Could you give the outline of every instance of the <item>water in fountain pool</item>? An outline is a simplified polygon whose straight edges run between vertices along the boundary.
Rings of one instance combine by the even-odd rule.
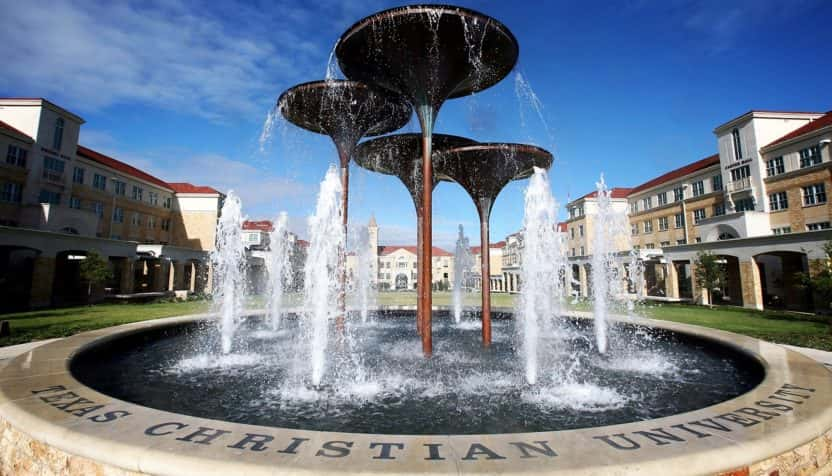
[[[492,347],[483,351],[478,330],[456,326],[449,312],[435,314],[436,353],[429,359],[421,358],[419,338],[412,332],[413,312],[386,312],[364,325],[357,314],[346,321],[352,333],[351,351],[359,360],[362,378],[344,378],[328,372],[318,386],[296,381],[290,375],[298,360],[308,359],[296,337],[300,320],[295,315],[285,318],[282,332],[256,335],[269,324],[253,317],[244,323],[235,337],[234,353],[223,356],[214,351],[219,344],[217,328],[211,323],[184,325],[126,337],[87,350],[72,362],[72,373],[82,382],[112,396],[162,410],[228,421],[298,429],[393,434],[474,434],[560,430],[643,420],[689,411],[732,398],[752,388],[762,378],[762,369],[752,358],[707,341],[626,324],[611,325],[608,354],[600,356],[594,349],[591,321],[558,318],[560,333],[540,338],[540,372],[536,385],[526,383],[523,360],[516,358],[515,320],[496,313]],[[552,362],[562,361],[567,354],[575,361],[572,382],[563,382]]]

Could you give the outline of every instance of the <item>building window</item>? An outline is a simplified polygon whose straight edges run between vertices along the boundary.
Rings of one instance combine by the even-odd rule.
[[[71,196],[69,202],[69,207],[72,208],[77,209],[81,209],[81,202],[80,198],[73,196]]]
[[[156,225],[156,217],[151,215],[149,215],[147,219],[147,228],[150,229],[154,229]]]
[[[787,234],[791,233],[791,228],[790,226],[787,226],[783,227],[773,228],[772,231],[774,235],[780,235]]]
[[[102,191],[106,189],[106,177],[102,175],[98,174],[94,174],[93,187]]]
[[[73,174],[73,183],[79,184],[83,184],[84,182],[84,169],[80,167],[74,167]]]
[[[677,202],[684,200],[684,188],[681,186],[673,189],[674,197],[674,201]]]
[[[102,202],[97,201],[93,203],[93,210],[95,213],[99,218],[103,217],[104,213],[104,206],[103,202]]]
[[[165,231],[169,231],[170,230],[171,220],[169,219],[163,219],[161,223],[161,229]]]
[[[645,245],[646,250],[647,249],[655,249],[655,244],[653,243],[649,243]]]
[[[719,203],[714,205],[713,210],[713,216],[720,216],[725,215],[725,207],[724,203]]]
[[[701,208],[693,211],[694,219],[694,223],[698,223],[706,218],[706,210],[705,208]]]
[[[745,199],[735,200],[735,210],[738,212],[750,211],[754,211],[755,207],[753,198],[743,198]]]
[[[810,231],[816,231],[830,228],[830,223],[829,221],[825,221],[823,222],[819,222],[815,223],[807,224],[807,230]]]
[[[669,223],[668,217],[664,216],[666,217],[661,217],[658,219],[658,223],[659,231],[667,231],[669,227]]]
[[[739,130],[735,127],[732,132],[732,137],[734,156],[735,160],[738,161],[742,159],[742,148]]]
[[[664,241],[660,242],[660,247],[666,247],[670,246],[670,241]]]
[[[581,246],[580,249],[580,256],[584,256],[585,254],[585,250],[584,246]]]
[[[722,176],[720,175],[714,175],[711,180],[712,186],[712,191],[716,192],[717,191],[722,191],[723,189],[723,185]]]
[[[642,200],[642,208],[645,210],[650,210],[652,207],[652,198],[653,197],[649,196],[643,199]]]
[[[56,119],[55,128],[53,140],[53,150],[60,151],[62,145],[62,141],[64,129],[64,119],[60,117]]]
[[[638,205],[639,204],[635,201],[631,203],[630,204],[630,214],[632,215],[637,214],[639,210]]]
[[[576,252],[575,248],[572,248],[571,251],[571,256],[576,256]]]
[[[132,189],[132,198],[133,200],[142,201],[143,197],[143,189],[137,186],[133,186]]]
[[[122,181],[115,180],[113,181],[114,185],[114,192],[116,195],[125,196],[126,194],[126,183]]]
[[[675,215],[675,227],[676,229],[683,228],[685,224],[685,221],[683,213],[679,213]]]
[[[787,210],[788,206],[788,201],[786,191],[769,194],[769,202],[771,211]]]
[[[631,234],[633,235],[637,235],[638,233],[638,224],[634,223],[631,226]]]
[[[574,239],[575,237],[575,229],[573,226],[570,230],[571,239]]]
[[[20,184],[12,182],[8,182],[3,184],[2,189],[0,189],[0,201],[6,202],[17,203],[21,202],[22,196],[22,188]]]
[[[153,205],[158,205],[158,193],[154,192],[149,192],[148,195],[148,199],[150,204]]]
[[[678,245],[683,245],[687,244],[687,241],[684,239],[680,239],[675,243]]]
[[[696,197],[703,195],[705,192],[704,185],[704,181],[701,180],[696,182],[692,183],[693,196]]]
[[[39,203],[46,203],[56,205],[60,204],[61,195],[60,193],[44,189],[41,189],[39,196]]]
[[[20,147],[13,145],[9,145],[7,153],[6,162],[8,164],[17,166],[22,167],[26,167],[27,151]]]
[[[45,156],[43,163],[43,177],[51,181],[62,182],[65,165],[64,161],[50,156]]]
[[[643,227],[644,233],[652,233],[653,229],[653,224],[652,220],[647,220],[643,222]]]
[[[665,205],[668,203],[667,192],[662,192],[658,194],[657,195],[657,202],[659,206]]]
[[[164,208],[168,209],[172,208],[172,197],[166,197],[163,202],[163,204]]]
[[[751,173],[750,172],[750,166],[746,165],[746,166],[741,167],[731,170],[731,176],[732,182],[739,182],[750,177]]]
[[[825,185],[822,183],[818,184],[803,187],[803,202],[804,206],[808,206],[826,203]]]
[[[116,223],[123,223],[124,219],[124,209],[120,207],[116,207],[113,212],[113,222]]]
[[[133,213],[132,217],[131,222],[132,225],[137,226],[141,225],[141,217],[139,213]]]
[[[584,236],[584,225],[579,225],[579,236],[582,237]]]
[[[769,160],[766,163],[766,168],[767,176],[770,177],[785,173],[785,169],[783,157],[779,156]]]
[[[815,165],[820,164],[822,160],[819,145],[815,145],[799,150],[800,160],[800,167],[802,168],[809,167]]]

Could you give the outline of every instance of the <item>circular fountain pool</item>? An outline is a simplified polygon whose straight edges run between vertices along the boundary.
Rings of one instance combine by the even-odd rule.
[[[514,322],[508,314],[498,314],[494,327],[494,342],[488,350],[481,347],[479,320],[471,316],[457,324],[447,313],[436,313],[434,330],[435,354],[430,360],[422,358],[419,339],[412,328],[413,312],[388,312],[368,324],[354,323],[340,345],[349,350],[329,357],[323,384],[314,388],[306,379],[308,352],[299,338],[296,319],[285,319],[279,332],[264,330],[262,320],[251,318],[237,333],[231,354],[221,355],[217,328],[210,323],[180,325],[127,336],[85,350],[72,361],[71,371],[81,382],[105,394],[148,407],[200,417],[265,426],[322,431],[387,434],[483,434],[552,431],[625,423],[663,417],[714,405],[746,392],[763,380],[763,369],[758,361],[747,354],[705,339],[623,323],[612,329],[610,351],[601,356],[594,347],[591,321],[563,318],[540,345],[540,379],[533,385],[526,384],[523,359],[517,356]]]
[[[435,331],[436,353],[428,362],[421,358],[408,314],[391,313],[373,324],[354,327],[352,348],[363,362],[328,360],[323,386],[314,389],[290,371],[292,361],[304,359],[291,335],[294,320],[283,322],[287,334],[264,332],[258,318],[250,319],[237,335],[231,356],[215,359],[219,344],[213,316],[192,316],[132,324],[84,333],[40,346],[12,359],[0,373],[0,474],[247,474],[251,475],[344,474],[560,474],[565,475],[638,474],[808,474],[829,469],[832,444],[832,380],[826,367],[778,345],[738,335],[676,323],[614,319],[608,356],[598,357],[590,337],[591,321],[572,319],[557,332],[548,332],[537,384],[524,384],[524,368],[513,346],[512,320],[495,319],[495,343],[487,351],[480,347],[477,321],[458,326],[439,314]]]

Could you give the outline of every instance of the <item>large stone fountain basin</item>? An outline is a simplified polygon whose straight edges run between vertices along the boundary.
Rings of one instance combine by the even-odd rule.
[[[81,384],[68,372],[72,356],[91,345],[164,326],[178,325],[211,317],[200,315],[137,323],[84,333],[40,346],[13,359],[0,373],[0,474],[88,474],[98,471],[111,474],[418,474],[717,474],[734,470],[741,474],[789,474],[800,470],[810,474],[827,466],[832,438],[832,376],[823,365],[785,347],[739,335],[688,325],[659,321],[639,321],[639,324],[704,338],[745,352],[762,362],[766,371],[763,381],[751,391],[733,399],[695,411],[639,422],[566,431],[477,435],[382,435],[308,431],[230,423],[161,411],[114,399]]]

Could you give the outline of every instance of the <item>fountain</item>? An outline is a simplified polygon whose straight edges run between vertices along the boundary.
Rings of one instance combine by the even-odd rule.
[[[217,227],[217,238],[216,249],[211,255],[211,259],[215,272],[214,299],[216,311],[220,317],[221,350],[224,355],[231,352],[233,338],[238,324],[238,320],[242,313],[245,284],[245,263],[246,257],[244,243],[242,239],[242,225],[243,219],[241,201],[233,191],[228,193],[221,211],[220,217]]]
[[[284,92],[278,99],[277,107],[286,119],[298,126],[311,131],[329,136],[334,142],[339,158],[342,191],[341,198],[341,215],[345,234],[348,220],[349,176],[349,163],[355,146],[362,137],[384,134],[401,128],[407,123],[413,110],[396,95],[361,82],[327,79],[297,85]],[[346,280],[345,266],[341,265],[341,287],[344,288]],[[345,307],[345,297],[340,298],[340,307],[343,315]],[[341,259],[345,264],[345,256]]]
[[[823,469],[832,432],[832,381],[826,368],[796,352],[771,343],[711,329],[615,314],[615,301],[623,292],[622,260],[614,252],[622,215],[612,211],[604,182],[599,183],[599,225],[592,232],[594,313],[564,307],[569,263],[548,178],[551,154],[531,145],[487,143],[433,133],[434,120],[444,100],[487,89],[507,75],[519,56],[516,39],[502,23],[471,10],[447,6],[408,6],[385,11],[355,23],[339,40],[334,52],[348,81],[330,80],[298,86],[280,96],[279,111],[294,124],[333,137],[342,167],[331,166],[322,182],[309,232],[302,305],[293,309],[270,301],[265,315],[242,309],[242,251],[240,199],[230,193],[223,208],[214,256],[215,314],[136,323],[85,333],[46,344],[11,360],[0,372],[0,472],[51,474],[79,473],[206,474],[603,474],[772,474]],[[399,177],[409,191],[417,211],[420,287],[416,336],[411,308],[379,308],[371,325],[357,325],[365,316],[345,312],[343,295],[349,159],[364,168]],[[460,184],[474,200],[481,222],[483,295],[480,330],[457,324],[450,309],[431,308],[431,192],[440,180]],[[509,181],[528,178],[523,219],[520,296],[516,309],[491,307],[489,288],[489,217],[494,200]],[[386,136],[355,145],[361,137],[398,130],[412,112],[400,96],[417,109],[422,133]],[[638,267],[629,269],[629,278],[638,280]]]
[[[373,139],[358,145],[354,154],[356,164],[368,170],[398,177],[408,191],[414,203],[417,219],[417,263],[422,263],[424,250],[423,241],[424,213],[422,188],[422,163],[424,155],[422,148],[423,142],[420,134],[400,134]],[[438,152],[455,147],[474,144],[473,140],[457,136],[441,134],[433,134],[432,138],[434,151]],[[422,273],[419,266],[417,290],[418,294],[417,310],[427,301],[422,294],[430,294],[431,282],[429,274]],[[431,190],[442,180],[450,181],[440,169],[432,175]],[[424,324],[423,315],[417,311],[417,330],[421,335]]]
[[[284,293],[286,289],[291,287],[293,274],[291,256],[291,248],[288,238],[288,216],[286,212],[281,212],[275,222],[274,228],[270,235],[270,246],[268,266],[269,280],[267,291],[266,319],[271,325],[272,330],[276,331],[279,327],[282,316],[285,311],[283,304]]]
[[[493,204],[502,189],[511,181],[528,177],[535,167],[547,168],[551,165],[552,157],[550,153],[536,146],[517,144],[478,144],[450,149],[436,155],[437,167],[466,190],[475,202],[480,217],[482,296],[482,344],[488,346],[491,342],[490,249],[489,219]]]
[[[453,314],[456,325],[461,323],[463,307],[463,288],[467,282],[467,275],[470,271],[474,263],[473,257],[472,257],[468,238],[464,234],[463,226],[459,224],[459,234],[455,245],[453,275],[453,291],[452,295],[453,309]]]
[[[363,19],[352,26],[340,37],[335,50],[341,70],[347,78],[368,82],[398,93],[405,97],[415,109],[422,129],[422,176],[424,180],[420,191],[422,223],[419,232],[418,272],[423,288],[432,283],[432,187],[427,185],[433,183],[432,138],[435,119],[442,105],[447,99],[465,96],[489,88],[504,78],[514,66],[519,54],[519,47],[512,33],[499,21],[475,11],[459,7],[436,5],[417,5],[389,9]],[[423,353],[432,354],[432,295],[427,289],[418,294],[417,326],[421,329]]]

